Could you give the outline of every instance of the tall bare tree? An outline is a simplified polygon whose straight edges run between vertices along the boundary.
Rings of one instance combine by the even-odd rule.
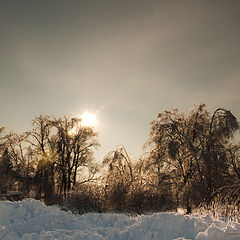
[[[202,104],[194,107],[187,116],[177,110],[164,111],[158,115],[157,119],[151,123],[151,128],[150,137],[147,143],[150,147],[150,153],[147,165],[152,167],[159,177],[159,181],[163,181],[161,177],[164,174],[172,185],[173,191],[175,188],[176,198],[179,198],[180,191],[184,199],[186,205],[190,205],[189,201],[195,197],[200,200],[201,196],[206,199],[210,200],[210,196],[214,189],[223,185],[225,177],[228,173],[226,153],[226,145],[233,136],[234,132],[239,129],[239,125],[236,119],[231,112],[220,108],[215,111],[211,117],[204,104]],[[194,188],[196,191],[193,197]],[[201,193],[196,197],[197,192]]]

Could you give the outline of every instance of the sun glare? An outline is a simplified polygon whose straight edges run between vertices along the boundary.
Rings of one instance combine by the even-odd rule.
[[[87,127],[95,127],[97,124],[96,116],[94,114],[87,112],[85,112],[81,117],[82,120],[81,125]]]

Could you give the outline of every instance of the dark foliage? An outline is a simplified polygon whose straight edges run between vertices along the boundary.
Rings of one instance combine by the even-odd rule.
[[[31,130],[22,134],[4,134],[4,128],[0,128],[0,172],[1,178],[0,185],[1,191],[16,190],[22,191],[25,195],[43,200],[48,204],[58,203],[65,209],[69,209],[76,213],[95,212],[122,212],[134,214],[139,214],[147,212],[173,210],[179,207],[184,207],[190,214],[192,209],[202,205],[207,206],[216,205],[216,201],[227,209],[233,209],[228,206],[239,206],[240,162],[240,145],[233,141],[235,132],[239,130],[239,124],[235,116],[228,110],[219,108],[211,115],[204,104],[196,106],[186,115],[179,113],[177,109],[161,112],[151,124],[151,128],[149,138],[145,146],[148,150],[140,159],[133,161],[128,154],[125,148],[121,146],[107,154],[103,160],[101,173],[99,167],[94,160],[93,150],[99,145],[97,141],[97,133],[91,128],[81,126],[81,119],[58,118],[46,116],[40,116],[33,121],[33,126]]]

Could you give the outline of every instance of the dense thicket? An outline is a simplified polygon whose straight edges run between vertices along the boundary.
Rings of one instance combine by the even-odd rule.
[[[184,207],[190,212],[194,208],[204,203],[210,205],[218,199],[224,199],[232,204],[238,204],[239,200],[236,195],[240,190],[240,145],[234,141],[234,134],[239,130],[239,124],[235,116],[229,111],[222,108],[216,109],[212,114],[207,110],[205,104],[196,106],[186,115],[176,109],[159,113],[157,117],[151,124],[149,138],[145,144],[145,153],[137,160],[133,161],[129,156],[125,148],[121,146],[110,152],[104,158],[100,169],[93,157],[93,150],[98,146],[97,135],[92,127],[83,127],[80,119],[59,118],[44,116],[40,116],[33,121],[32,129],[22,134],[4,134],[4,129],[0,128],[0,171],[1,177],[0,186],[3,191],[17,189],[24,192],[26,196],[32,196],[39,199],[44,198],[49,204],[63,198],[67,198],[63,204],[65,208],[74,208],[77,212],[96,211],[115,211],[139,213],[149,211],[159,211],[172,210],[178,207]],[[229,200],[227,192],[236,193],[234,199]]]

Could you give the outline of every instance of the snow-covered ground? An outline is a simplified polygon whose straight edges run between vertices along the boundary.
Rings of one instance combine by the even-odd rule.
[[[80,240],[144,240],[173,240],[171,239],[180,240],[192,239],[203,240],[240,240],[240,224],[232,222],[227,223],[219,220],[213,220],[208,216],[202,217],[195,215],[189,216],[173,213],[157,213],[150,215],[143,215],[134,217],[121,214],[109,214],[90,213],[79,216],[74,215],[69,212],[60,211],[57,207],[48,207],[38,201],[32,199],[29,199],[17,202],[4,201],[0,202],[0,240]]]

